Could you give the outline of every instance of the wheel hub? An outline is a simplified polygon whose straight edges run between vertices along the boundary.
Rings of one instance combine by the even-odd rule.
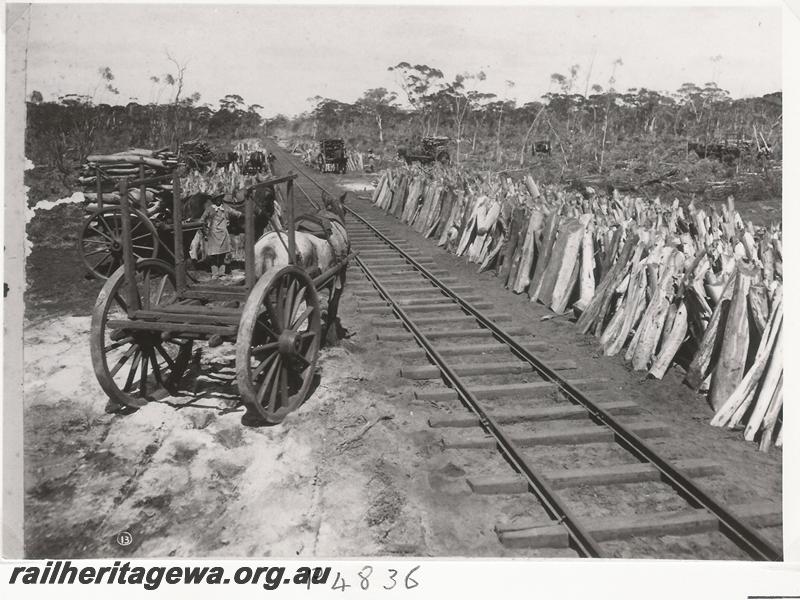
[[[281,355],[286,357],[295,355],[299,353],[301,348],[301,339],[297,331],[285,330],[280,335],[278,341],[278,349]]]

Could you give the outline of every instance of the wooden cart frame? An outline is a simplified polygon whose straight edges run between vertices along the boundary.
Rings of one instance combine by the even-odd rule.
[[[110,181],[119,186],[123,178],[118,178],[105,174],[103,169],[99,166],[95,168],[96,180],[96,204],[87,208],[88,215],[83,223],[78,242],[81,258],[89,275],[99,279],[107,279],[122,263],[123,243],[121,237],[121,203],[105,201],[102,183]],[[129,213],[132,220],[131,231],[131,246],[136,259],[154,259],[160,257],[174,258],[172,247],[174,243],[169,238],[172,228],[171,224],[161,222],[150,217],[146,196],[147,186],[171,181],[171,174],[145,178],[144,163],[139,163],[139,180],[126,183],[129,189],[134,186],[139,188],[139,200],[136,204],[129,202]],[[199,222],[183,224],[184,230],[197,230],[200,226]]]
[[[123,264],[106,282],[95,303],[92,320],[91,349],[94,370],[100,384],[109,397],[111,409],[135,408],[178,392],[184,373],[192,361],[200,361],[192,352],[194,341],[209,340],[214,346],[227,341],[236,345],[236,383],[250,419],[277,424],[308,397],[316,370],[316,364],[322,336],[322,314],[318,292],[324,289],[333,295],[338,278],[349,262],[349,256],[323,273],[310,273],[296,264],[293,191],[296,174],[275,177],[247,188],[244,210],[245,232],[245,278],[237,284],[194,282],[187,272],[184,241],[183,204],[178,171],[173,174],[173,264],[157,259],[137,259],[133,252],[132,221],[127,180],[120,181],[121,228]],[[284,187],[288,230],[278,234],[287,243],[289,265],[269,268],[257,278],[255,215],[255,194],[271,187],[277,196]],[[273,216],[276,232],[280,229]]]

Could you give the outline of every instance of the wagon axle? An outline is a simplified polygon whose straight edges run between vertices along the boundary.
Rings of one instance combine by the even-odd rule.
[[[296,356],[301,352],[301,338],[297,331],[285,330],[280,336],[278,342],[278,350],[281,355],[287,358]]]

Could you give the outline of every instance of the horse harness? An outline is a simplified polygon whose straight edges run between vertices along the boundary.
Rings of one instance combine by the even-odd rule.
[[[335,222],[344,228],[344,223],[340,216],[330,211],[324,210],[314,214],[307,214],[296,217],[294,224],[295,230],[309,233],[321,239],[329,240],[332,234],[332,223]]]

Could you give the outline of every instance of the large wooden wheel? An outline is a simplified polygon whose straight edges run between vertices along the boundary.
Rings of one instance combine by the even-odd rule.
[[[122,238],[121,209],[116,206],[110,206],[94,212],[84,222],[79,241],[80,250],[83,262],[91,275],[101,279],[107,279],[121,266],[123,253]],[[156,258],[158,251],[158,234],[156,228],[147,216],[139,210],[131,209],[131,239],[134,256],[138,259]]]
[[[127,318],[126,284],[124,268],[119,268],[106,282],[98,296],[93,310],[90,340],[91,357],[96,377],[112,404],[122,407],[138,408],[150,401],[176,394],[180,380],[191,359],[192,340],[163,338],[160,331],[112,329],[107,326],[110,320]],[[155,310],[175,302],[177,298],[174,268],[160,260],[148,259],[136,263],[136,278],[138,294],[136,309]]]
[[[249,295],[244,307],[237,336],[236,362],[237,382],[240,393],[250,416],[270,424],[279,423],[306,399],[314,377],[321,339],[321,325],[319,299],[313,283],[305,271],[294,266],[271,269],[261,276]]]

